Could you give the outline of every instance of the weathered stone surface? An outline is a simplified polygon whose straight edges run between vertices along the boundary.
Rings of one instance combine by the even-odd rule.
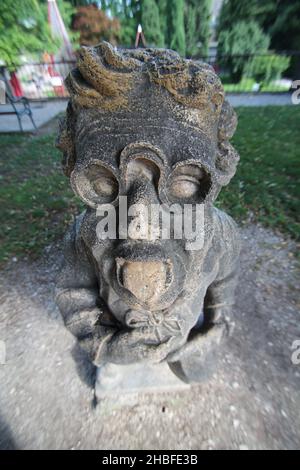
[[[166,362],[162,362],[158,364],[149,364],[138,363],[127,365],[120,365],[108,363],[98,368],[95,389],[95,394],[98,399],[109,398],[118,399],[118,396],[131,394],[162,392],[178,391],[188,389],[189,385],[186,384],[175,375],[171,371]]]
[[[186,382],[198,382],[209,364],[214,364],[215,352],[231,331],[230,315],[234,297],[240,243],[235,224],[227,214],[214,208],[213,203],[222,187],[228,183],[235,172],[238,156],[229,142],[235,131],[237,120],[234,112],[225,99],[221,82],[211,67],[204,63],[182,59],[173,51],[148,49],[138,50],[117,50],[104,43],[94,48],[85,48],[80,52],[77,68],[66,78],[71,97],[66,116],[60,130],[58,145],[64,152],[63,166],[74,191],[87,205],[86,211],[80,215],[65,238],[65,261],[57,283],[57,302],[67,327],[76,336],[81,347],[87,351],[93,363],[100,367],[107,363],[123,365],[142,363],[153,364],[167,362],[173,372]],[[173,227],[170,239],[161,238],[158,221],[147,219],[141,210],[138,219],[128,218],[126,226],[128,234],[126,240],[120,223],[116,239],[101,239],[97,232],[101,218],[96,210],[108,204],[115,206],[118,217],[123,214],[120,196],[126,196],[128,206],[139,205],[150,211],[153,204],[163,204],[164,213],[170,212],[170,205],[175,203],[178,211],[184,204],[201,205],[204,209],[204,224],[200,228],[204,242],[196,249],[190,249],[186,237],[178,240]]]

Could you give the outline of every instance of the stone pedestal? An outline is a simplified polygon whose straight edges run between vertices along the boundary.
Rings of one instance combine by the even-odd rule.
[[[95,388],[95,392],[97,399],[118,398],[123,398],[127,401],[130,397],[139,393],[164,392],[183,390],[188,390],[190,386],[179,379],[170,369],[167,363],[163,362],[158,364],[145,364],[141,363],[129,365],[118,365],[109,363],[98,368]]]

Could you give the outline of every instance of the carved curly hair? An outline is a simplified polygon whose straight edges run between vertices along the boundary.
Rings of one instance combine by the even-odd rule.
[[[152,84],[166,89],[172,99],[186,108],[201,109],[208,106],[218,121],[218,152],[215,164],[219,185],[226,185],[234,174],[239,157],[237,153],[229,142],[235,131],[237,123],[236,115],[232,108],[224,98],[224,91],[220,80],[211,66],[202,62],[184,59],[175,52],[170,50],[156,49],[138,49],[130,50],[113,48],[110,44],[104,42],[95,47],[84,47],[80,49],[76,68],[70,72],[65,82],[70,95],[70,100],[64,120],[61,123],[56,146],[64,152],[63,165],[65,174],[69,176],[74,168],[76,157],[74,145],[74,134],[76,119],[76,109],[81,108],[92,108],[96,107],[113,112],[128,106],[129,97],[133,95],[146,74]]]

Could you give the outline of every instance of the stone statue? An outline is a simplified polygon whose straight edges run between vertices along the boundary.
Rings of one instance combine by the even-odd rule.
[[[228,215],[212,206],[222,187],[228,184],[235,172],[239,156],[229,142],[236,129],[237,117],[225,98],[222,84],[212,68],[205,63],[184,59],[173,51],[158,49],[117,49],[105,42],[95,47],[81,48],[76,67],[65,79],[70,98],[65,118],[61,124],[57,145],[63,152],[63,167],[74,191],[88,207],[77,219],[65,239],[65,259],[57,284],[57,302],[66,326],[76,338],[95,365],[114,364],[120,366],[140,363],[144,365],[164,363],[182,380],[188,383],[200,381],[208,364],[213,364],[216,351],[232,330],[231,311],[233,305],[240,243],[235,223]],[[125,214],[120,202],[126,195],[128,207],[147,207],[160,205],[165,214],[186,206],[203,207],[202,244],[191,250],[186,239],[174,236],[175,228],[171,229],[169,238],[160,237],[161,219],[150,220],[128,216],[126,225],[116,222],[116,238],[98,236],[97,225],[108,214],[100,211],[111,206],[118,216]]]

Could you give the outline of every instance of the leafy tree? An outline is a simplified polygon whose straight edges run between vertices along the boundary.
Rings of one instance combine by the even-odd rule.
[[[259,53],[267,52],[270,42],[270,38],[266,35],[255,21],[241,21],[237,23],[229,30],[222,31],[219,36],[218,53],[221,63],[228,68],[232,78],[235,81],[239,81],[242,76],[244,68],[248,60],[247,56]]]
[[[184,0],[168,0],[167,7],[168,34],[167,43],[170,48],[175,50],[184,56],[186,53],[186,45],[184,23]]]
[[[185,12],[185,20],[186,42],[186,52],[188,56],[192,56],[197,54],[198,50],[198,40],[196,32],[197,32],[197,27],[196,8],[192,2],[187,5]]]
[[[91,5],[79,7],[77,9],[77,13],[74,15],[72,23],[72,30],[80,32],[80,45],[96,45],[102,40],[107,40],[112,43],[116,43],[120,26],[119,21],[115,19],[111,19],[106,16],[105,12],[101,10],[96,5],[92,4]]]
[[[271,37],[271,46],[277,50],[299,50],[300,46],[300,0],[277,0],[276,4],[277,8],[272,13],[265,21],[264,24],[265,29],[267,30]]]
[[[0,58],[1,62],[9,66],[17,65],[20,63],[22,55],[30,55],[37,56],[45,51],[52,53],[56,51],[60,43],[51,37],[50,31],[44,11],[39,4],[37,0],[24,0],[20,1],[10,0],[2,0],[0,11]]]
[[[277,0],[277,7],[275,12],[266,19],[265,26],[271,37],[271,47],[279,51],[283,50],[298,51],[300,47],[300,0]],[[291,62],[291,66],[289,70],[289,75],[295,79],[299,79],[300,75],[300,56],[293,55]]]
[[[138,24],[141,22],[141,0],[100,0],[100,6],[103,11],[107,12],[107,14],[118,19],[120,23],[120,28],[118,32],[118,42],[122,45],[128,47],[133,47],[135,40],[136,32]]]
[[[157,5],[159,10],[160,24],[160,29],[164,39],[164,46],[166,46],[167,42],[168,33],[167,26],[167,6],[168,0],[156,0]]]
[[[278,51],[286,50],[287,51],[298,51],[300,47],[300,30],[299,26],[300,22],[300,0],[277,0],[277,9],[265,20],[264,25],[265,28],[271,36],[271,47]],[[293,55],[291,58],[291,62],[290,67],[287,73],[290,78],[297,79],[300,77],[300,59],[299,55]]]
[[[239,0],[225,0],[220,11],[218,26],[219,38],[219,55],[224,48],[223,42],[225,36],[228,36],[233,27],[239,22],[255,21],[270,38],[270,46],[273,50],[280,51],[285,50],[290,51],[299,50],[300,40],[300,0],[247,0],[247,2],[242,2]],[[291,61],[291,65],[288,73],[291,77],[298,78],[300,71],[300,61],[298,56],[294,56]]]
[[[300,45],[300,0],[248,0],[245,2],[238,0],[224,0],[219,17],[218,26],[219,33],[225,30],[230,30],[235,23],[239,21],[255,20],[271,38],[271,47],[277,50],[298,50]]]
[[[244,75],[255,79],[257,83],[263,84],[267,84],[274,80],[281,78],[283,72],[287,70],[290,64],[290,58],[284,56],[273,54],[266,56],[254,56],[246,65],[244,69]]]
[[[237,0],[224,0],[221,9],[218,20],[218,32],[230,31],[235,24],[236,23],[242,21],[256,21],[261,27],[269,15],[275,11],[278,0],[249,0],[245,1]]]
[[[146,41],[148,45],[152,46],[163,47],[164,43],[164,37],[161,28],[159,13],[159,9],[157,5],[154,0],[141,0],[141,22],[145,36]]]
[[[211,22],[211,12],[212,0],[186,0],[185,17],[185,28],[186,32],[187,54],[191,56],[196,54],[203,56],[207,56],[211,31],[210,20]]]
[[[208,55],[209,44],[211,33],[211,26],[210,24],[211,20],[211,16],[212,0],[199,0],[199,6],[196,11],[197,11],[197,32],[198,40],[200,44],[200,48],[199,52],[203,57]]]

